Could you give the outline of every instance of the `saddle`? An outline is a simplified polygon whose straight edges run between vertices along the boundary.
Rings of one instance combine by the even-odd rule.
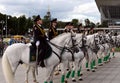
[[[36,61],[36,47],[34,43],[30,43],[32,44],[30,47],[30,57],[29,61],[32,62]]]

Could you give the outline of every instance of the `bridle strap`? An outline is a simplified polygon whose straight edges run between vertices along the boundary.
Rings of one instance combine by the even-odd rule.
[[[57,48],[57,49],[62,50],[60,54],[61,56],[65,50],[69,50],[67,51],[70,52],[72,55],[72,59],[74,62],[74,58],[73,55],[74,57],[72,50],[71,52],[70,48],[64,47],[66,46],[62,47],[57,45],[49,41],[49,43]],[[60,63],[62,59],[62,55],[60,58],[59,54],[58,54],[53,50],[52,50],[54,54],[56,54],[60,61]]]

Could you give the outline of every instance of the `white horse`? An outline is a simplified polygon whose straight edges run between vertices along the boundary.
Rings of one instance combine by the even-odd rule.
[[[94,67],[96,67],[95,64],[96,66],[96,61],[98,57],[97,54],[98,49],[99,50],[98,46],[99,42],[99,36],[98,38],[99,34],[100,33],[94,33],[96,34],[88,35],[87,38],[87,44],[86,42],[87,46],[87,56],[85,57],[87,62],[86,65],[87,71],[91,70],[90,69],[90,67],[93,72],[95,71]]]
[[[102,60],[102,58],[105,63],[108,59],[109,60],[110,55],[110,51],[113,46],[114,46],[114,42],[116,42],[115,39],[115,37],[112,38],[112,35],[110,33],[106,34],[103,33],[100,38],[100,42],[99,47],[100,48],[97,54],[99,58],[98,60],[98,64],[101,65],[103,65]]]
[[[81,74],[82,66],[82,62],[85,57],[86,59],[89,63],[89,64],[92,63],[93,65],[93,60],[96,60],[97,59],[97,55],[96,54],[92,49],[93,47],[91,46],[98,45],[99,44],[99,40],[98,35],[100,34],[97,33],[92,35],[86,36],[82,34],[76,34],[77,40],[76,38],[76,42],[78,42],[79,52],[75,53],[74,54],[75,60],[73,65],[73,69],[68,71],[68,75],[67,73],[66,78],[69,74],[70,76],[70,71],[72,76],[72,81],[76,81],[75,75],[76,76],[77,74],[78,79],[81,80],[82,80]],[[83,36],[82,37],[82,38],[79,37]],[[68,54],[67,54],[68,56],[70,55]],[[93,71],[95,70],[93,69],[92,69]]]
[[[76,81],[75,77],[77,74],[77,78],[78,76],[80,81],[82,79],[80,75],[81,71],[81,63],[82,61],[85,56],[84,57],[84,52],[82,51],[80,47],[82,47],[86,40],[83,34],[76,34],[76,40],[77,46],[79,49],[79,51],[77,52],[73,52],[73,56],[70,52],[64,52],[63,56],[64,58],[61,65],[62,65],[62,75],[61,82],[63,83],[64,81],[67,82],[67,80],[70,76],[71,74],[72,78],[72,81]],[[73,66],[72,70],[70,66],[72,65],[70,64],[71,62]],[[70,69],[67,71],[67,75],[66,73],[66,69]],[[74,61],[73,59],[74,57]],[[66,76],[66,80],[65,78]],[[66,68],[67,67],[69,68]]]
[[[30,56],[30,47],[28,45],[20,43],[16,43],[18,44],[14,44],[10,46],[8,46],[3,55],[2,60],[2,66],[4,75],[7,83],[15,83],[14,80],[14,78],[15,72],[17,68],[21,61],[22,62],[25,64],[30,65],[35,67],[36,66],[36,62],[32,62],[32,64],[29,60]],[[48,82],[53,83],[53,72],[55,68],[60,62],[61,60],[60,61],[61,57],[61,52],[62,52],[64,47],[67,45],[68,48],[71,48],[73,45],[71,38],[73,38],[73,34],[71,33],[64,33],[60,35],[50,41],[52,43],[49,43],[52,49],[52,53],[50,57],[44,60],[46,70],[47,70],[45,82],[46,83]]]

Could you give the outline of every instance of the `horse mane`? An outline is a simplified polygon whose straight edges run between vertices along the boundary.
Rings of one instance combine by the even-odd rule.
[[[93,42],[94,40],[94,36],[98,35],[98,33],[93,33],[95,34],[88,35],[87,38],[89,42]],[[92,40],[92,38],[93,38],[93,39]]]
[[[50,40],[52,42],[57,40],[63,38],[63,36],[66,36],[64,35],[69,36],[70,36],[70,33],[63,33]]]

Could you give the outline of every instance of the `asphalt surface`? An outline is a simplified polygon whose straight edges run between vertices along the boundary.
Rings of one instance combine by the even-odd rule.
[[[96,72],[88,71],[87,72],[83,66],[83,69],[82,70],[83,74],[82,79],[83,77],[83,81],[78,81],[78,78],[76,82],[72,82],[70,78],[68,81],[68,83],[120,83],[120,53],[115,53],[115,58],[111,58],[111,61],[108,63],[103,64],[103,66],[98,66],[98,69],[97,67]],[[15,76],[16,83],[24,83],[25,79],[25,72],[26,68],[25,67],[20,65],[17,70]],[[38,82],[40,83],[44,83],[45,73],[46,72],[45,68],[39,68],[39,75],[37,77]],[[6,83],[4,78],[1,66],[1,57],[0,59],[0,83]],[[54,76],[54,83],[60,83],[60,79],[61,75],[57,75],[59,76]],[[32,75],[30,71],[29,73],[29,83],[33,83],[32,79]]]

